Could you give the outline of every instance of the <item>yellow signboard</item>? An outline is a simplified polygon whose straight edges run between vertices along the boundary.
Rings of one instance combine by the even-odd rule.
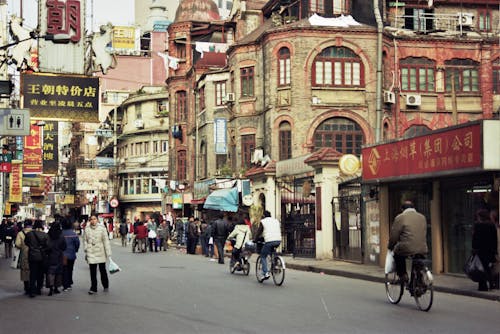
[[[18,160],[12,160],[12,170],[10,175],[9,194],[9,202],[16,203],[22,203],[22,174],[23,173],[22,168],[22,162]]]
[[[113,49],[127,49],[136,50],[136,30],[134,27],[116,26],[113,28],[113,32],[112,45]]]

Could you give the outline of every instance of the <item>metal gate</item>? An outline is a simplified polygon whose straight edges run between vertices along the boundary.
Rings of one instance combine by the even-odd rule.
[[[339,259],[357,262],[363,262],[363,253],[361,205],[362,198],[361,191],[361,185],[358,183],[351,183],[345,186],[339,185],[339,196],[334,199],[334,212],[335,222],[334,235],[335,257]]]
[[[315,222],[313,214],[305,214],[303,215],[296,215],[285,220],[283,239],[283,252],[291,254],[294,256],[301,257],[315,258]]]

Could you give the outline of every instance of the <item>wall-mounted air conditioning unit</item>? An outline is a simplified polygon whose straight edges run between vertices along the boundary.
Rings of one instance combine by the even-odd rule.
[[[137,129],[141,129],[144,128],[144,121],[141,119],[136,119],[134,123],[134,124]]]
[[[384,91],[383,94],[383,99],[384,103],[389,104],[394,104],[396,100],[395,99],[395,93],[390,91]]]
[[[407,94],[406,97],[406,106],[420,106],[421,104],[421,95],[417,94]]]
[[[227,103],[236,101],[235,100],[235,93],[227,93],[224,100]]]
[[[459,25],[466,27],[470,27],[473,25],[473,21],[474,15],[471,13],[457,13],[458,22],[458,26]]]

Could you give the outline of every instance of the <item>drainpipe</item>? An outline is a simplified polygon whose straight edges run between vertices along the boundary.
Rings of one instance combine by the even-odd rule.
[[[383,24],[380,11],[379,4],[379,0],[373,0],[373,8],[377,26],[377,51],[376,67],[377,65],[376,74],[376,118],[375,139],[378,143],[381,139],[381,128],[382,106],[382,44]]]

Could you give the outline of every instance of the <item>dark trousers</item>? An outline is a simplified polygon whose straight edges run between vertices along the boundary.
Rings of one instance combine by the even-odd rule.
[[[402,256],[400,255],[394,254],[395,263],[396,267],[396,272],[400,278],[401,277],[407,273],[406,268],[406,256]]]
[[[210,239],[206,236],[201,236],[200,238],[200,242],[202,255],[207,255],[208,253],[208,239]]]
[[[68,259],[67,264],[63,266],[63,288],[65,289],[71,287],[73,284],[73,271],[74,267],[75,259],[72,260]]]
[[[149,245],[149,249],[151,253],[153,250],[153,244],[154,246],[155,252],[158,252],[158,246],[156,242],[156,238],[148,238]]]
[[[198,238],[196,237],[188,237],[187,242],[187,253],[190,254],[195,254],[196,252],[196,247],[198,242]]]
[[[99,266],[100,275],[101,281],[103,288],[107,289],[109,286],[109,282],[106,267],[106,263],[100,263],[96,264],[89,264],[90,270],[91,282],[91,286],[90,290],[94,292],[97,292],[97,266]]]
[[[224,264],[224,252],[225,238],[214,238],[214,241],[217,248],[218,256],[218,263],[223,264]]]
[[[30,294],[34,295],[37,294],[41,294],[41,289],[43,288],[43,284],[45,268],[42,261],[31,261],[29,262],[30,272]]]

